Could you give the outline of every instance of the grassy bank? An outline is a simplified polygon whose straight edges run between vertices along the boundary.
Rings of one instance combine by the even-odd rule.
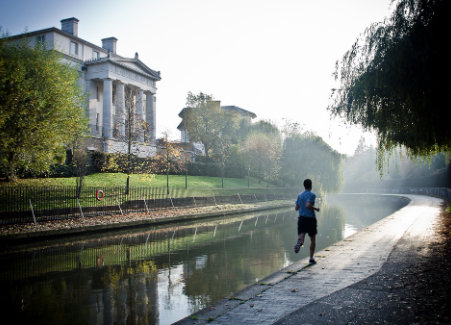
[[[28,220],[31,216],[38,217],[39,221],[51,219],[55,216],[77,216],[82,214],[80,210],[84,210],[83,215],[93,215],[129,212],[148,212],[150,208],[154,210],[180,207],[185,208],[189,206],[213,206],[220,204],[252,203],[270,200],[283,199],[291,189],[279,188],[252,179],[248,187],[247,179],[225,178],[223,189],[221,178],[212,177],[192,176],[187,177],[188,186],[185,187],[185,176],[170,175],[169,180],[169,187],[165,175],[155,176],[151,178],[141,175],[131,175],[130,190],[126,189],[127,174],[94,174],[86,177],[81,192],[76,187],[76,178],[70,178],[23,179],[12,183],[1,183],[0,188],[0,218],[0,222],[9,223],[21,222],[24,218]]]
[[[218,177],[196,176],[187,176],[187,178],[183,175],[169,175],[169,184],[171,187],[184,188],[186,179],[188,188],[218,188],[222,187],[222,180]],[[126,183],[127,175],[122,173],[99,173],[90,175],[84,177],[84,186],[89,187],[123,187]],[[49,178],[27,179],[19,179],[11,183],[0,182],[0,186],[76,186],[76,178],[72,177],[70,178]],[[166,187],[167,183],[166,175],[153,175],[153,176],[138,174],[131,174],[130,185],[134,187]],[[224,188],[248,188],[248,183],[247,178],[240,179],[238,178],[224,178]],[[274,187],[271,185],[251,177],[250,179],[249,186],[259,188]]]

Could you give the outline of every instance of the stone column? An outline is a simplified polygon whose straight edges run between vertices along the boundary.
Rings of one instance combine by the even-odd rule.
[[[135,121],[135,128],[137,135],[137,141],[140,142],[144,142],[144,130],[145,132],[144,123],[144,111],[143,107],[144,93],[142,89],[139,89],[137,99],[137,105]]]
[[[155,143],[156,139],[156,112],[155,105],[154,101],[155,99],[152,93],[148,92],[147,94],[146,92],[146,122],[148,123],[149,127],[149,139],[151,143]]]
[[[103,121],[102,125],[103,129],[102,132],[104,137],[108,139],[112,138],[112,83],[112,79],[107,78],[103,80]]]
[[[117,116],[117,121],[119,128],[119,136],[121,137],[125,136],[125,125],[126,119],[125,121],[126,116],[125,109],[125,87],[123,83],[121,82],[117,82],[116,89],[116,94]]]
[[[88,81],[89,87],[89,94],[87,106],[88,110],[88,114],[90,131],[90,135],[93,136],[98,137],[99,135],[99,131],[102,127],[97,123],[101,123],[97,119],[97,112],[96,108],[97,100],[97,86],[95,81],[94,80],[90,80]],[[95,104],[91,104],[92,101],[95,101]]]

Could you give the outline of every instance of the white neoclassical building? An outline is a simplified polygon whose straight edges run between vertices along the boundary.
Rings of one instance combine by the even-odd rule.
[[[102,39],[102,47],[98,46],[78,37],[78,18],[61,19],[61,29],[53,28],[44,29],[10,37],[10,39],[26,38],[32,47],[36,42],[44,43],[47,48],[51,48],[61,53],[66,63],[76,66],[80,74],[81,87],[88,96],[86,110],[89,122],[91,136],[86,143],[88,149],[111,153],[116,152],[128,152],[128,139],[132,140],[132,152],[141,157],[154,155],[156,151],[156,82],[161,79],[159,71],[152,70],[140,60],[137,53],[133,58],[122,57],[116,53],[117,39],[112,37]]]

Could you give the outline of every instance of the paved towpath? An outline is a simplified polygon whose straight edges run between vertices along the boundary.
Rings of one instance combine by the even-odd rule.
[[[402,243],[405,252],[423,247],[434,238],[434,228],[438,221],[441,209],[442,200],[434,197],[415,195],[401,195],[412,200],[409,204],[393,214],[341,241],[315,254],[317,264],[313,266],[307,266],[308,259],[303,259],[275,273],[259,282],[237,293],[233,299],[225,299],[215,304],[178,322],[177,324],[293,324],[310,324],[299,319],[301,313],[309,313],[309,305],[311,315],[315,314],[311,321],[318,323],[318,306],[314,304],[328,296],[363,280],[373,275],[380,270],[397,244]],[[329,307],[338,310],[343,309],[348,304],[354,304],[352,300],[343,298]],[[308,245],[301,249],[308,249]]]

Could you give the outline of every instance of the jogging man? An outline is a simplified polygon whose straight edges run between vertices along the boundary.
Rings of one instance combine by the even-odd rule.
[[[316,195],[312,192],[312,181],[309,179],[305,179],[303,184],[305,189],[303,192],[298,195],[295,208],[299,212],[298,225],[298,240],[294,248],[295,253],[299,252],[300,248],[304,243],[306,233],[309,235],[311,243],[310,244],[310,255],[309,264],[312,265],[316,263],[313,256],[316,244],[317,225],[317,221],[315,215],[315,211],[320,211],[320,209],[314,206],[315,202]]]

